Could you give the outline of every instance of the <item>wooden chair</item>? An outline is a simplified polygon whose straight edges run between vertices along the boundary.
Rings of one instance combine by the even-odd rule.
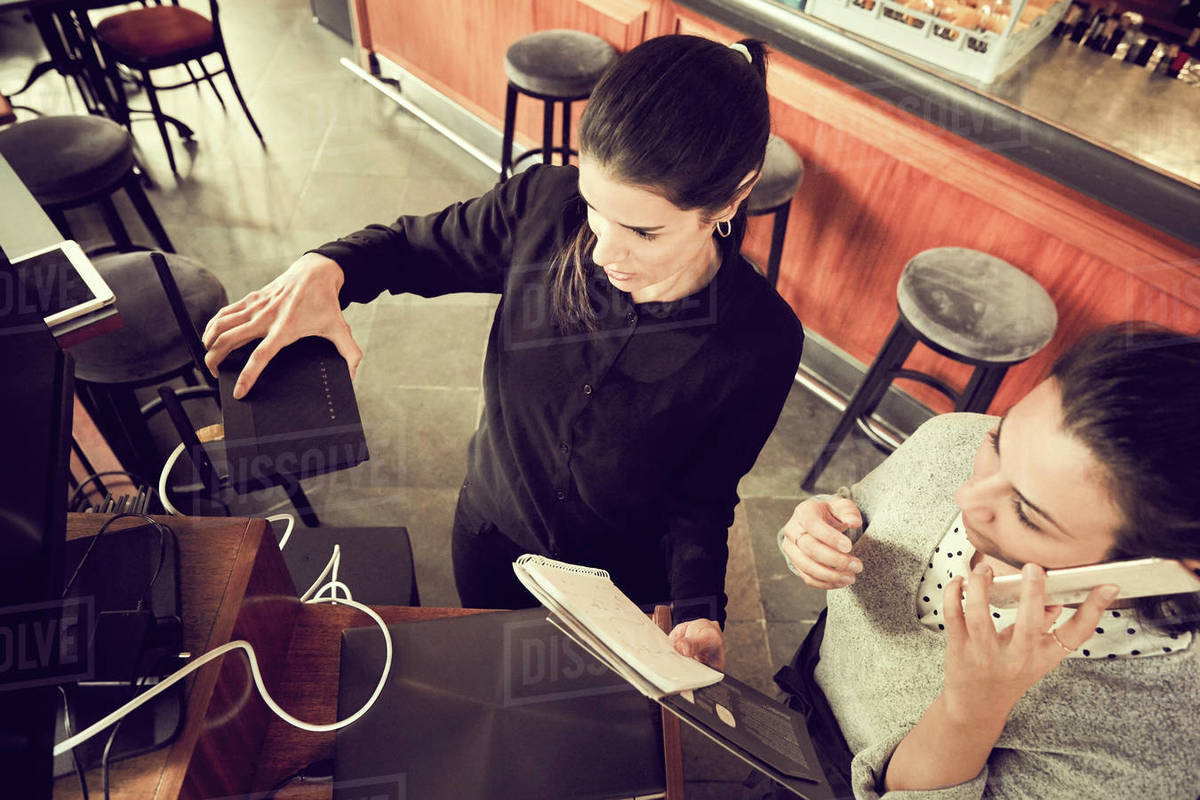
[[[178,0],[165,5],[162,0],[155,0],[155,4],[122,12],[105,18],[98,23],[92,32],[106,64],[122,123],[129,127],[130,113],[121,79],[117,71],[119,64],[139,74],[166,150],[172,171],[178,173],[173,151],[167,132],[167,123],[175,124],[187,139],[191,131],[163,112],[158,100],[157,92],[198,84],[202,80],[206,80],[224,109],[225,104],[213,80],[214,75],[225,73],[256,136],[266,143],[244,99],[231,66],[221,30],[217,0],[209,0],[210,18],[178,5]],[[152,71],[172,66],[185,66],[189,80],[163,86],[153,84],[151,77]],[[202,58],[214,54],[219,56],[223,66],[211,73]],[[109,2],[85,2],[86,7],[94,8],[114,4]],[[190,67],[192,60],[198,64],[201,75],[197,76]]]

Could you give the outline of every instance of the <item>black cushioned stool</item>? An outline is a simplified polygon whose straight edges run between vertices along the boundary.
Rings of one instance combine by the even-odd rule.
[[[803,161],[786,141],[772,134],[768,141],[762,172],[747,201],[747,215],[756,216],[774,213],[772,236],[766,272],[766,277],[772,286],[776,286],[791,202],[803,179],[804,169]]]
[[[970,249],[949,247],[926,250],[913,257],[904,268],[898,284],[898,320],[801,485],[809,491],[852,426],[857,425],[882,449],[892,449],[867,423],[891,382],[898,377],[916,380],[938,390],[955,402],[955,411],[986,412],[1007,370],[1038,352],[1052,339],[1057,323],[1057,311],[1051,298],[1033,278],[1001,259]],[[959,393],[935,377],[902,367],[908,355],[918,342],[953,360],[976,366],[966,388]]]
[[[578,154],[570,147],[571,103],[587,98],[603,73],[618,57],[614,48],[600,37],[577,31],[560,29],[543,31],[523,37],[509,47],[505,57],[505,72],[508,79],[501,158],[500,180],[506,179],[519,161],[541,154],[543,163],[550,163],[553,152],[561,153],[563,165],[567,163],[571,154]],[[542,100],[544,105],[542,146],[525,152],[514,160],[512,156],[518,97],[520,93]],[[563,106],[561,127],[562,133],[560,147],[553,146],[554,106],[559,103]]]
[[[123,327],[71,348],[75,363],[75,383],[78,396],[117,457],[129,469],[147,479],[155,478],[162,465],[134,389],[159,385],[178,377],[195,386],[194,362],[174,318],[149,253],[139,252],[98,257],[92,261],[113,291]],[[215,276],[196,261],[174,254],[165,257],[193,323],[201,330],[227,301],[225,290]]]
[[[66,239],[74,238],[62,211],[94,203],[98,204],[115,243],[115,250],[128,251],[135,248],[112,200],[112,194],[123,188],[160,249],[172,253],[174,249],[140,184],[140,178],[134,169],[133,140],[127,131],[112,121],[96,116],[77,115],[44,117],[23,122],[0,132],[0,152]]]

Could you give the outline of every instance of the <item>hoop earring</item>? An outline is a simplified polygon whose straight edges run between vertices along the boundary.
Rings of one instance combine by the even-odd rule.
[[[726,238],[730,236],[732,232],[731,220],[724,220],[718,221],[716,225],[716,230],[719,236],[723,238]]]

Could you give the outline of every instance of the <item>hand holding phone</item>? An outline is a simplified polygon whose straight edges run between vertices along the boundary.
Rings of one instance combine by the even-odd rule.
[[[1118,599],[1200,592],[1200,577],[1177,560],[1157,558],[1145,558],[1133,560],[1109,562],[1086,566],[1046,570],[1045,601],[1047,605],[1069,605],[1083,602],[1092,588],[1105,584],[1113,584],[1120,588]],[[990,605],[1002,608],[1017,607],[1020,597],[1023,574],[994,577],[989,598]]]

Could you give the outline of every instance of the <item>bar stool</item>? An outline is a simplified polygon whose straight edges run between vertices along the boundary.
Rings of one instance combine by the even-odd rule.
[[[791,202],[803,179],[804,167],[802,159],[785,140],[773,134],[769,138],[760,178],[752,190],[747,201],[747,216],[756,216],[775,213],[766,276],[772,286],[776,286]]]
[[[586,99],[604,72],[617,59],[617,53],[609,43],[594,35],[572,30],[555,29],[535,33],[521,38],[507,49],[504,66],[508,82],[503,131],[500,174],[500,181],[505,180],[520,161],[541,153],[543,163],[550,163],[553,152],[561,152],[563,165],[569,162],[570,155],[579,153],[570,147],[571,103]],[[542,146],[524,152],[514,160],[512,156],[518,97],[521,93],[543,101],[544,105]],[[559,103],[563,104],[561,146],[554,146],[553,126],[555,105]]]
[[[1034,279],[1001,259],[966,248],[949,247],[926,250],[913,257],[904,268],[897,287],[898,319],[882,348],[800,486],[809,491],[851,428],[857,424],[880,449],[892,449],[874,430],[868,421],[892,381],[897,378],[913,379],[937,390],[955,402],[955,411],[985,413],[1008,369],[1032,357],[1052,339],[1057,323],[1057,312],[1052,299]],[[902,368],[917,341],[952,360],[976,366],[966,387],[960,393],[929,374]]]
[[[115,454],[125,467],[148,478],[157,475],[162,463],[134,389],[162,384],[178,377],[193,386],[197,384],[194,361],[177,325],[172,321],[170,305],[148,252],[102,256],[92,261],[113,291],[123,327],[75,346],[70,350],[75,362],[75,386],[80,399]],[[227,301],[226,292],[216,277],[195,260],[173,254],[166,258],[191,320],[201,330]]]
[[[111,196],[120,189],[125,190],[145,226],[161,250],[175,251],[140,184],[140,178],[134,168],[133,141],[129,133],[116,123],[98,116],[70,115],[44,117],[19,123],[0,132],[0,152],[66,239],[74,239],[63,211],[91,204],[98,204],[115,245],[91,252],[110,250],[128,251],[135,249]]]

